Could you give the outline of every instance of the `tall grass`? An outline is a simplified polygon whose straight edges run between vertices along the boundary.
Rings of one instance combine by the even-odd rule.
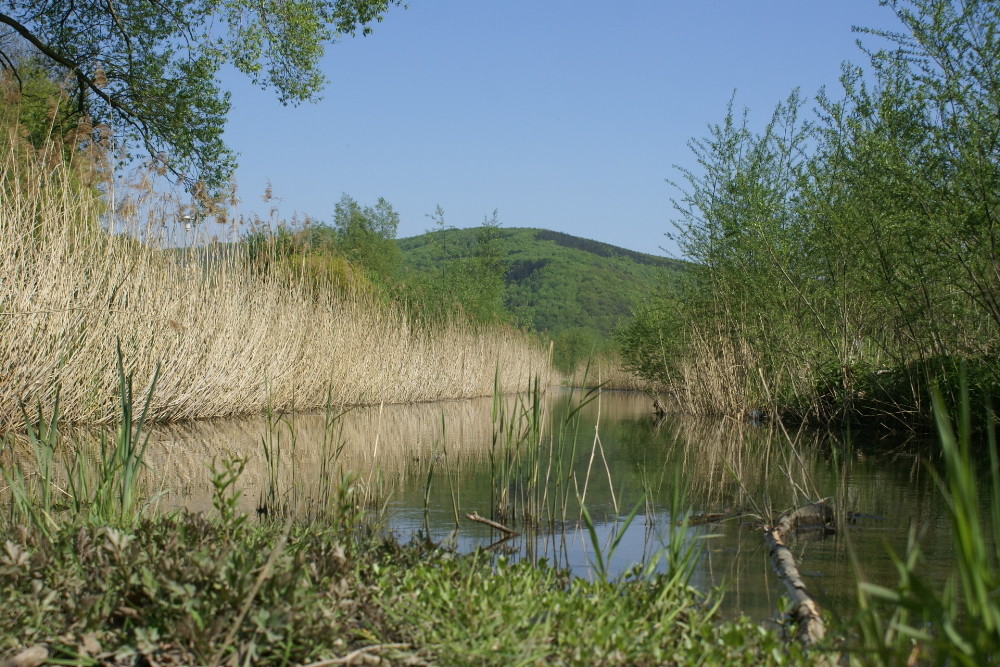
[[[938,477],[938,486],[948,505],[954,555],[954,571],[949,581],[940,590],[928,582],[920,574],[921,552],[913,529],[906,555],[891,554],[900,578],[895,586],[879,586],[860,577],[858,587],[859,613],[856,626],[860,633],[866,661],[883,664],[914,664],[918,662],[969,665],[996,664],[1000,658],[1000,484],[1000,470],[994,424],[989,430],[988,474],[980,479],[972,452],[969,400],[963,401],[956,431],[940,394],[935,392],[934,401],[936,421],[945,467],[945,477]]]
[[[24,522],[47,534],[61,525],[60,515],[68,513],[72,520],[81,517],[93,523],[123,527],[132,526],[154,500],[147,486],[145,457],[149,436],[145,428],[153,387],[147,393],[137,416],[131,375],[124,370],[120,353],[117,358],[119,413],[113,439],[103,430],[99,438],[99,448],[95,451],[69,443],[59,430],[59,407],[57,399],[50,415],[45,416],[40,408],[33,414],[23,410],[24,424],[32,457],[18,457],[16,440],[9,436],[4,439],[0,454],[10,455],[0,472],[7,484],[0,498],[8,501],[10,523]]]
[[[489,454],[493,513],[500,521],[514,521],[531,528],[554,527],[571,519],[575,520],[581,517],[576,508],[586,503],[586,491],[592,471],[590,467],[580,479],[575,469],[576,458],[586,444],[581,433],[581,410],[600,396],[600,389],[567,392],[560,411],[553,414],[543,397],[538,379],[531,390],[512,403],[503,401],[498,393],[494,398],[493,417],[493,434]],[[592,461],[601,445],[595,428],[591,454]]]
[[[233,247],[212,249],[210,263],[203,252],[180,253],[147,247],[128,236],[104,233],[100,222],[113,229],[138,227],[140,214],[107,211],[108,202],[94,194],[84,195],[61,166],[28,159],[9,148],[0,158],[0,358],[0,427],[12,427],[20,421],[20,403],[41,405],[47,414],[53,411],[58,391],[62,418],[73,423],[108,423],[116,417],[115,344],[120,341],[124,364],[133,375],[138,392],[147,392],[158,367],[160,376],[147,418],[159,422],[261,412],[267,404],[281,411],[294,404],[301,409],[337,404],[399,403],[491,395],[497,368],[502,390],[525,389],[532,374],[547,374],[547,355],[527,337],[511,329],[476,330],[459,320],[424,326],[413,321],[402,310],[361,295],[302,286],[284,276],[262,275],[248,270],[242,253]]]

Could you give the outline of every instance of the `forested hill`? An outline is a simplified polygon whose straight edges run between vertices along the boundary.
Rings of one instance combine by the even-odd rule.
[[[608,244],[548,230],[525,228],[499,228],[500,239],[498,245],[506,262],[504,305],[520,324],[554,334],[573,331],[606,337],[622,320],[630,315],[633,305],[662,286],[686,266],[683,262],[629,250]],[[419,236],[397,240],[405,267],[418,273],[433,271],[442,262],[472,255],[476,250],[480,228],[435,230]]]

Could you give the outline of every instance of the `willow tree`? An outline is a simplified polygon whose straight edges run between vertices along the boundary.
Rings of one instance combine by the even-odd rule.
[[[805,103],[794,94],[778,107],[763,131],[754,131],[731,109],[705,138],[691,141],[696,166],[682,171],[675,239],[693,266],[680,294],[650,305],[623,336],[627,358],[635,368],[694,394],[699,382],[710,389],[704,402],[713,410],[735,411],[769,402],[777,410],[811,418],[854,417],[909,420],[929,412],[928,387],[935,384],[957,401],[962,365],[974,392],[1000,399],[997,334],[1000,323],[1000,55],[1000,4],[991,0],[883,0],[902,26],[899,31],[862,30],[884,46],[867,52],[868,70],[845,64],[839,90],[819,95],[810,114],[798,113]]]
[[[91,127],[111,126],[129,149],[129,158],[145,156],[189,185],[221,186],[235,167],[235,157],[222,138],[226,117],[230,109],[229,94],[222,87],[218,74],[224,66],[231,66],[265,89],[273,89],[281,103],[294,104],[317,98],[326,80],[319,67],[325,46],[346,35],[367,34],[392,6],[403,0],[77,0],[9,0],[0,6],[0,24],[9,30],[0,35],[0,65],[16,79],[21,78],[19,64],[26,49],[58,79],[64,80],[70,102],[65,113],[85,119]]]

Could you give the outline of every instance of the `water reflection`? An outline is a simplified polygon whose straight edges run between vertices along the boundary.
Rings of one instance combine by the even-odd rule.
[[[351,471],[387,511],[388,527],[404,538],[429,528],[431,539],[454,542],[461,550],[488,546],[504,535],[464,517],[473,511],[490,518],[504,494],[535,500],[540,519],[529,526],[508,517],[522,533],[494,547],[513,558],[548,559],[586,576],[593,559],[591,537],[580,519],[578,497],[584,495],[601,545],[616,537],[631,509],[639,504],[637,516],[622,537],[608,568],[616,574],[665,547],[678,517],[671,514],[671,500],[679,483],[684,487],[686,502],[695,512],[734,513],[733,518],[688,529],[701,539],[694,584],[704,589],[726,585],[725,613],[743,612],[757,619],[771,618],[783,589],[773,575],[757,521],[815,499],[828,496],[841,517],[855,516],[836,536],[799,537],[791,545],[807,583],[821,604],[837,613],[853,609],[854,581],[850,553],[855,552],[868,579],[888,585],[896,576],[887,548],[903,553],[910,525],[916,526],[926,558],[925,575],[941,581],[951,568],[947,513],[925,463],[935,459],[932,443],[850,439],[833,434],[676,417],[657,422],[644,395],[606,391],[578,412],[579,421],[566,420],[579,396],[552,390],[544,399],[542,441],[527,439],[534,446],[560,439],[562,455],[555,460],[539,455],[534,467],[511,463],[497,414],[507,419],[530,406],[526,399],[508,398],[500,411],[490,399],[418,405],[356,408],[334,420],[322,414],[204,422],[158,428],[152,435],[147,457],[161,490],[160,505],[210,510],[212,490],[208,468],[224,457],[247,459],[247,468],[239,482],[244,510],[252,511],[275,482],[285,495],[307,502],[321,485],[320,471]],[[497,472],[507,460],[507,476]]]

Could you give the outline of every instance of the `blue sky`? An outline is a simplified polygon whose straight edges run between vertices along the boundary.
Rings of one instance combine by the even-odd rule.
[[[851,26],[897,27],[892,11],[871,0],[634,0],[630,2],[547,0],[410,0],[409,9],[394,8],[368,37],[345,40],[328,48],[323,67],[330,80],[320,103],[284,108],[270,95],[235,77],[223,81],[231,90],[233,106],[225,139],[241,156],[237,175],[242,213],[265,215],[274,203],[285,219],[297,213],[330,222],[335,202],[346,192],[365,206],[384,196],[401,214],[400,238],[423,233],[433,224],[427,216],[440,204],[450,226],[474,227],[495,209],[503,227],[543,227],[655,254],[678,254],[664,236],[675,216],[670,200],[676,193],[665,180],[679,177],[674,165],[693,166],[687,142],[720,119],[734,90],[738,107],[749,107],[754,124],[764,123],[775,105],[797,86],[810,98],[822,86],[835,87],[843,60],[865,65]],[[269,182],[278,200],[266,205],[260,197]]]

